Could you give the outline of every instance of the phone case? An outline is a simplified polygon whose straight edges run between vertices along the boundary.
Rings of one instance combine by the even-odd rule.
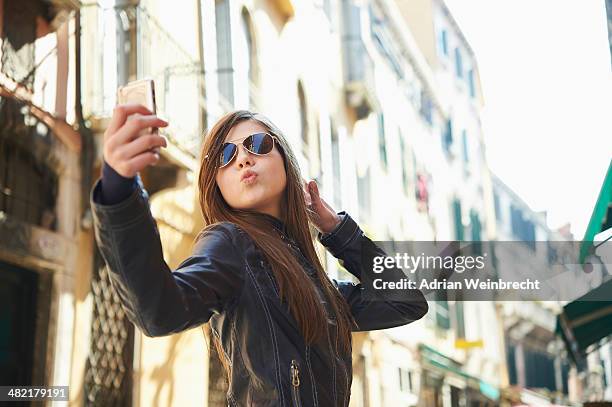
[[[123,86],[120,86],[117,91],[117,104],[134,103],[142,104],[154,114],[156,114],[155,89],[153,79],[143,79],[141,80],[133,81]],[[159,128],[153,127],[142,130],[141,134],[152,134],[157,133],[158,129]]]

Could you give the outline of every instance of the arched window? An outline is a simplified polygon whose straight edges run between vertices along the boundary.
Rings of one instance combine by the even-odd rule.
[[[308,158],[308,146],[309,142],[308,133],[308,117],[307,104],[306,100],[305,95],[301,81],[298,81],[297,88],[298,99],[299,105],[299,128],[301,136],[302,142],[302,149],[304,156]]]
[[[317,150],[317,155],[318,175],[318,180],[321,181],[322,167],[322,138],[319,119],[317,114],[315,125],[317,137],[316,136]]]
[[[222,99],[222,105],[225,101],[224,109],[229,109],[233,108],[234,102],[234,92],[233,75],[234,71],[232,57],[231,36],[230,15],[229,0],[215,0],[215,7],[216,30],[217,52],[217,68],[219,92]]]
[[[243,8],[241,14],[241,25],[238,38],[236,42],[236,56],[237,54],[236,68],[239,86],[236,89],[241,93],[238,97],[240,103],[253,109],[257,110],[258,100],[257,88],[258,82],[257,57],[256,44],[251,17],[247,9]]]
[[[255,42],[253,26],[250,15],[247,9],[243,8],[242,13],[242,20],[243,30],[246,46],[248,58],[248,76],[252,83],[257,83],[257,63],[256,44]]]
[[[340,144],[338,134],[338,130],[334,120],[330,119],[331,140],[332,160],[332,164],[333,182],[332,186],[333,192],[333,201],[335,207],[342,207],[341,190],[341,174],[340,151]]]

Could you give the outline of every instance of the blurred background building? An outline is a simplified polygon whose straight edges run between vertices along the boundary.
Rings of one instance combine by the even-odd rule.
[[[610,0],[606,0],[606,4],[605,2],[606,8],[607,19],[608,33],[608,37],[610,48],[611,66],[612,64],[612,1]]]
[[[573,240],[566,232],[547,228],[545,213],[535,213],[488,168],[480,116],[484,102],[476,55],[443,0],[183,0],[179,1],[139,0],[0,0],[1,62],[0,89],[0,384],[70,384],[70,405],[173,406],[226,406],[226,381],[216,355],[199,328],[164,338],[146,338],[126,319],[94,242],[88,201],[90,188],[100,174],[102,138],[114,106],[117,86],[146,76],[155,80],[158,113],[171,123],[165,130],[169,143],[159,163],[141,173],[162,240],[166,260],[173,269],[190,253],[192,241],[202,226],[195,184],[202,136],[227,110],[250,109],[264,113],[285,131],[298,157],[304,177],[317,179],[324,197],[337,209],[349,212],[373,240],[457,240],[477,242],[516,240],[525,242],[524,261],[548,260],[549,253],[534,253],[534,241]],[[354,334],[354,371],[351,406],[414,406],[581,405],[582,401],[612,399],[610,345],[590,354],[589,364],[571,358],[554,324],[564,305],[559,302],[483,302],[465,301],[439,292],[426,317],[408,326]],[[317,247],[334,277],[353,279],[322,247]]]

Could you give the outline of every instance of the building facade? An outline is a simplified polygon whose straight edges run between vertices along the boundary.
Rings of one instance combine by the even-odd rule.
[[[25,318],[12,318],[9,357],[19,353],[33,356],[26,364],[10,359],[3,381],[70,384],[70,405],[193,405],[226,406],[226,382],[216,354],[200,328],[161,338],[147,338],[127,320],[94,242],[87,203],[91,186],[100,175],[103,135],[116,102],[116,87],[145,76],[155,80],[158,113],[171,124],[163,131],[169,142],[159,163],[141,173],[161,237],[166,261],[172,269],[191,252],[191,245],[202,225],[195,180],[199,167],[199,149],[205,133],[224,113],[238,108],[262,112],[284,130],[296,153],[304,179],[316,179],[326,200],[338,211],[347,210],[373,240],[483,242],[500,236],[491,176],[487,165],[480,116],[483,100],[475,54],[442,0],[315,0],[311,1],[189,0],[171,3],[159,0],[107,0],[95,2],[54,1],[56,17],[48,18],[44,1],[28,0],[35,11],[25,19],[9,0],[0,0],[3,27],[0,119],[0,277],[4,310],[18,310]],[[498,405],[504,403],[504,388],[531,380],[511,370],[518,352],[506,345],[523,341],[503,331],[516,331],[512,313],[492,303],[467,301],[437,292],[426,317],[408,326],[354,334],[352,406],[445,406]],[[332,277],[353,279],[323,247],[317,247]],[[29,33],[21,32],[27,19]]]

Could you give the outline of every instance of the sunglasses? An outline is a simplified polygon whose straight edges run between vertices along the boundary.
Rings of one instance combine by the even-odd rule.
[[[272,151],[275,143],[278,139],[268,133],[261,132],[252,134],[246,137],[241,143],[247,150],[249,152],[256,155],[267,155]],[[220,168],[227,166],[237,154],[239,145],[232,142],[225,142],[222,146],[219,158]],[[208,160],[208,154],[204,157]]]

